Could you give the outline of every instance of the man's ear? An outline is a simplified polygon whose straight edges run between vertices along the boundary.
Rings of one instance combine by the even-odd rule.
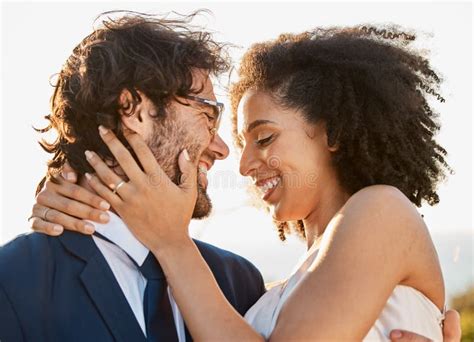
[[[140,110],[140,103],[136,103],[134,106],[134,101],[133,97],[131,93],[128,89],[123,89],[119,97],[119,112],[121,119],[121,124],[128,129],[138,133],[143,129],[141,127],[142,121]]]

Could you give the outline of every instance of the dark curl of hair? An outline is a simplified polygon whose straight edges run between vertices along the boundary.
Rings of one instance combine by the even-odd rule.
[[[230,66],[229,59],[225,50],[226,45],[215,42],[209,32],[203,32],[190,25],[191,20],[202,11],[174,19],[160,18],[146,14],[119,11],[102,13],[98,19],[105,16],[100,27],[96,29],[76,46],[60,71],[51,101],[51,114],[45,117],[50,122],[46,128],[38,130],[43,133],[53,129],[57,132],[57,138],[52,144],[43,140],[39,143],[48,152],[55,155],[48,163],[48,172],[37,187],[37,194],[41,189],[47,177],[55,181],[54,176],[64,165],[67,160],[73,169],[82,175],[93,170],[84,158],[85,149],[95,151],[106,160],[113,161],[113,156],[99,136],[97,126],[102,125],[113,130],[127,147],[120,124],[119,99],[122,90],[129,90],[133,97],[133,102],[125,112],[130,112],[141,100],[138,91],[146,95],[158,109],[157,119],[165,118],[167,105],[177,96],[185,96],[200,89],[192,89],[192,70],[197,69],[205,70],[211,75],[217,75],[228,70]],[[119,14],[117,19],[110,18],[111,14]]]
[[[365,187],[376,184],[392,185],[401,191],[418,207],[423,199],[432,206],[440,201],[435,187],[445,176],[446,171],[452,172],[445,160],[447,152],[433,139],[440,127],[435,113],[427,102],[427,93],[435,96],[438,101],[445,102],[438,93],[440,78],[431,68],[428,61],[417,52],[408,48],[409,43],[415,39],[414,35],[398,31],[393,26],[388,29],[364,26],[347,28],[318,29],[300,34],[282,34],[276,40],[253,45],[243,57],[239,72],[239,81],[231,88],[231,98],[233,113],[233,132],[236,144],[240,144],[237,134],[237,107],[244,93],[250,89],[267,92],[280,105],[302,111],[306,121],[313,124],[325,122],[329,145],[339,147],[331,156],[340,183],[346,191],[352,194]],[[280,238],[285,241],[285,234],[291,231],[288,222],[276,222]],[[303,221],[289,222],[304,237]]]

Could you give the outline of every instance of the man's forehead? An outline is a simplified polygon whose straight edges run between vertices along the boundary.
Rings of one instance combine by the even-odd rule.
[[[215,95],[213,86],[211,78],[208,71],[200,69],[195,69],[192,74],[193,74],[193,81],[192,88],[200,90],[196,95],[203,98],[215,101],[217,100]]]

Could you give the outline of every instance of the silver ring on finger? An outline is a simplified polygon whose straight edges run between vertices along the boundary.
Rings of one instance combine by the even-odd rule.
[[[112,192],[114,193],[112,194],[116,194],[120,187],[122,187],[126,182],[123,180],[119,182],[114,188]]]
[[[52,209],[49,208],[47,208],[43,211],[42,218],[44,221],[48,221],[47,216],[48,212]]]

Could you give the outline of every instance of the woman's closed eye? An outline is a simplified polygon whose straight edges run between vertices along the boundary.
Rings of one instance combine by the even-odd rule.
[[[267,136],[259,139],[255,142],[257,146],[263,147],[267,146],[273,141],[275,134],[271,134]]]

